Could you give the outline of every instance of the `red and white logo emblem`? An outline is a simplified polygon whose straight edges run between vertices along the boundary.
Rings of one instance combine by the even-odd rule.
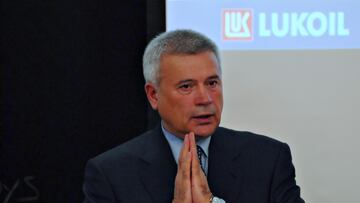
[[[253,30],[252,25],[253,17],[252,10],[250,9],[226,9],[222,11],[223,33],[223,39],[225,40],[229,40],[248,41],[253,40]]]

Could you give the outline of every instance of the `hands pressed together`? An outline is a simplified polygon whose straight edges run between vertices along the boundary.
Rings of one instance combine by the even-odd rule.
[[[209,203],[212,197],[212,194],[209,188],[207,180],[205,175],[201,168],[197,154],[195,136],[193,132],[189,132],[191,133],[186,134],[184,139],[184,143],[179,155],[178,168],[175,183],[174,196],[173,203]]]

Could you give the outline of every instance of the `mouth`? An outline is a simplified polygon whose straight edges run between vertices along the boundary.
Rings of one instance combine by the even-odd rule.
[[[194,120],[201,124],[206,124],[210,123],[212,118],[215,115],[213,114],[199,114],[201,115],[196,115],[192,117]]]

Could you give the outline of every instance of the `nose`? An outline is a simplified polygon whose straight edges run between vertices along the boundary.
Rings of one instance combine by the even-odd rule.
[[[213,101],[210,90],[209,90],[204,86],[199,86],[197,89],[196,95],[195,98],[195,104],[198,105],[208,105],[212,103]]]

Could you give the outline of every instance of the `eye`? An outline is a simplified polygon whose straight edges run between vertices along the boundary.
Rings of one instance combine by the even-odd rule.
[[[210,80],[208,83],[209,86],[212,87],[212,88],[217,86],[219,82],[216,80]]]
[[[190,85],[188,84],[184,84],[182,85],[178,88],[183,89],[185,90],[190,88]]]
[[[189,83],[185,83],[178,86],[178,91],[182,94],[188,94],[192,91],[193,85]]]

